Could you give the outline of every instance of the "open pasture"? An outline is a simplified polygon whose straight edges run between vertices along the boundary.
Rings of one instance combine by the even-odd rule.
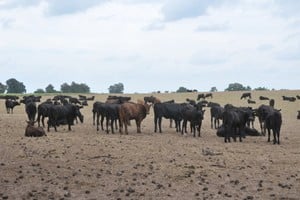
[[[0,199],[300,199],[300,120],[296,120],[297,112],[300,108],[300,100],[289,102],[282,100],[282,95],[291,96],[300,95],[300,90],[295,91],[252,91],[252,98],[257,103],[249,105],[255,108],[262,104],[268,104],[268,101],[259,100],[260,95],[275,99],[275,108],[281,109],[283,120],[281,132],[281,145],[275,145],[267,142],[267,137],[248,137],[241,142],[233,142],[225,144],[223,138],[216,137],[216,130],[210,129],[210,113],[207,107],[201,131],[201,137],[193,138],[192,134],[182,135],[175,132],[175,128],[169,128],[169,120],[163,119],[163,133],[154,133],[153,112],[151,107],[150,113],[142,123],[142,133],[137,135],[134,121],[129,129],[129,135],[107,134],[103,131],[96,131],[96,127],[92,125],[92,102],[81,110],[85,118],[83,124],[76,124],[71,132],[67,131],[67,126],[60,126],[57,133],[52,129],[47,133],[47,137],[35,138],[24,137],[27,117],[26,117],[24,105],[15,107],[14,114],[7,114],[4,105],[4,100],[0,100]],[[222,105],[229,103],[238,106],[248,106],[247,99],[240,100],[242,92],[215,92],[209,101],[217,102]],[[197,93],[170,93],[168,94],[152,94],[163,101],[174,99],[177,102],[185,102],[186,98],[197,100]],[[151,94],[123,94],[130,97],[135,101]],[[95,101],[105,101],[107,94],[95,94]],[[259,130],[257,118],[254,127]],[[43,96],[42,100],[46,100],[50,96]]]

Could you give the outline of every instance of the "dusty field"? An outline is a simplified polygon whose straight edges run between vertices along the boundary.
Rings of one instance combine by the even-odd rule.
[[[225,144],[222,138],[217,138],[215,130],[210,129],[210,114],[207,110],[203,124],[201,138],[193,138],[191,134],[183,136],[168,128],[169,120],[163,120],[163,134],[153,133],[153,109],[142,124],[142,134],[137,134],[135,126],[130,126],[129,135],[107,134],[101,131],[97,132],[92,123],[91,104],[82,111],[85,116],[85,123],[74,126],[73,131],[68,132],[66,127],[59,127],[56,134],[52,129],[47,137],[37,138],[30,138],[24,137],[25,122],[26,118],[24,105],[16,107],[12,115],[5,113],[4,101],[0,100],[0,199],[300,199],[300,120],[296,120],[296,110],[300,110],[300,101],[292,103],[281,101],[281,94],[296,96],[300,91],[278,91],[276,92],[259,92],[253,93],[253,97],[257,102],[256,107],[265,102],[257,100],[259,95],[263,95],[276,99],[275,107],[282,109],[283,121],[280,146],[267,143],[267,137],[248,137],[242,142]],[[231,93],[214,93],[213,101],[223,104],[230,103],[237,105],[247,105],[245,100],[240,100],[240,91]],[[183,102],[187,97],[195,99],[197,94],[156,94],[163,100],[174,99],[178,102]],[[103,101],[108,95],[97,95],[96,100]],[[134,101],[146,95],[131,95]]]

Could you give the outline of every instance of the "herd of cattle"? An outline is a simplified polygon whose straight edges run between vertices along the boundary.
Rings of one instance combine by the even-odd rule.
[[[228,103],[224,107],[217,103],[207,101],[206,98],[214,98],[210,92],[205,94],[198,94],[197,101],[189,99],[184,103],[177,103],[173,100],[162,102],[157,98],[153,96],[145,96],[143,100],[140,100],[136,103],[130,102],[131,98],[122,96],[108,96],[105,102],[95,101],[92,108],[93,122],[97,131],[101,130],[114,133],[118,128],[120,133],[123,133],[123,126],[125,129],[125,133],[128,134],[128,126],[131,120],[135,120],[138,134],[141,132],[141,123],[149,113],[150,107],[153,107],[154,115],[154,132],[162,132],[162,118],[170,119],[170,128],[174,120],[176,132],[187,133],[187,122],[189,122],[190,129],[195,138],[196,134],[200,137],[201,128],[206,108],[210,108],[211,129],[217,129],[217,135],[224,138],[224,142],[230,142],[231,138],[235,141],[238,136],[240,141],[247,135],[264,135],[268,132],[268,142],[271,142],[271,131],[273,134],[273,144],[280,144],[280,132],[282,121],[282,115],[280,111],[274,108],[275,101],[266,97],[260,96],[259,100],[268,100],[268,105],[262,105],[255,109],[251,107],[237,107]],[[37,105],[41,100],[41,96],[25,96],[20,101],[18,96],[7,95],[0,98],[5,99],[5,104],[7,113],[13,113],[14,107],[23,103],[29,121],[25,131],[25,136],[34,136],[34,137],[46,135],[44,130],[45,124],[44,120],[48,117],[47,124],[48,133],[52,127],[56,132],[59,125],[68,125],[69,132],[72,126],[79,121],[83,123],[84,118],[80,111],[84,105],[88,105],[87,101],[94,101],[94,96],[88,97],[81,95],[77,98],[63,95],[58,95]],[[256,102],[251,97],[251,92],[242,93],[241,99],[246,99],[250,105]],[[261,133],[254,129],[253,124],[255,117],[257,117],[260,125]],[[296,101],[300,96],[290,97],[282,96],[284,101]],[[298,111],[297,119],[300,119],[300,111]],[[34,122],[38,122],[38,126],[34,126]],[[221,119],[222,125],[219,124]],[[104,128],[104,121],[106,122]]]

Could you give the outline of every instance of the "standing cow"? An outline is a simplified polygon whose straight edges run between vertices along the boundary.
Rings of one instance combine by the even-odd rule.
[[[141,133],[141,123],[145,118],[147,114],[149,114],[150,107],[151,106],[145,103],[143,104],[130,102],[126,102],[122,104],[119,109],[120,127],[120,133],[124,132],[123,131],[123,124],[125,127],[125,134],[128,134],[128,127],[126,127],[130,124],[130,120],[135,120],[136,122],[137,129],[137,133]]]

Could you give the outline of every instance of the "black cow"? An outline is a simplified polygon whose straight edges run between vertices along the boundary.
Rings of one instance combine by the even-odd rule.
[[[247,100],[248,104],[256,104],[256,101],[249,99]]]
[[[103,104],[98,104],[97,111],[97,131],[99,131],[99,120],[101,115],[101,127],[103,131],[103,121],[105,117],[106,119],[106,132],[109,133],[108,127],[110,121],[111,130],[113,134],[114,132],[113,124],[118,120],[119,120],[119,109],[121,105],[122,104],[106,103],[101,103]],[[116,130],[117,128],[117,122],[116,124]]]
[[[197,100],[204,99],[205,99],[205,94],[204,93],[200,93],[199,95],[198,93]]]
[[[37,109],[38,111],[37,119],[38,125],[39,128],[40,126],[40,122],[42,122],[42,126],[45,127],[45,125],[44,121],[45,117],[49,117],[50,110],[50,106],[51,107],[55,105],[51,102],[53,101],[47,101],[45,102],[44,102],[38,105]]]
[[[213,98],[213,94],[211,93],[207,93],[206,95],[205,93],[205,98],[209,98],[207,97]]]
[[[231,105],[226,105],[223,114],[223,123],[225,130],[225,134],[224,141],[226,142],[230,142],[230,137],[233,137],[234,141],[236,141],[236,136],[239,135],[239,139],[241,143],[242,141],[242,135],[244,138],[245,134],[245,129],[247,121],[253,117],[253,111],[249,108],[238,108]]]
[[[241,99],[243,99],[249,97],[251,100],[251,93],[249,92],[245,93],[244,92],[240,98]]]
[[[293,97],[282,96],[283,100],[286,101],[294,102],[297,100],[295,99],[297,98]]]
[[[8,114],[10,113],[13,114],[13,110],[15,106],[20,105],[21,104],[17,101],[10,99],[6,99],[5,102],[6,109]]]
[[[83,116],[80,111],[80,107],[73,104],[67,104],[65,105],[55,105],[50,107],[49,117],[48,124],[48,133],[50,130],[50,126],[54,127],[56,133],[57,131],[57,126],[67,124],[68,126],[68,130],[71,131],[71,126],[74,125],[74,120],[76,120],[77,116],[80,120],[82,124],[83,122]]]
[[[266,117],[266,127],[268,131],[268,142],[270,142],[270,132],[272,129],[273,135],[273,144],[280,144],[280,131],[282,123],[282,116],[280,112],[281,111],[276,110],[275,109],[273,113],[269,113]]]
[[[265,133],[267,129],[268,133],[268,142],[270,142],[270,133],[272,129],[274,139],[273,142],[275,144],[280,144],[279,135],[280,137],[280,131],[282,123],[282,116],[280,112],[281,111],[273,108],[274,107],[263,105],[262,105],[258,108],[257,112],[261,125],[262,133],[266,134]]]
[[[300,99],[300,95],[296,95],[296,97],[299,101]]]
[[[169,119],[173,119],[175,121],[176,131],[177,132],[179,132],[181,128],[180,126],[182,119],[182,112],[183,106],[182,104],[174,103],[156,103],[153,108],[154,110],[154,126],[155,124],[154,132],[157,132],[157,125],[159,126],[159,130],[160,134],[162,132],[161,125],[162,121],[162,117]]]
[[[181,132],[183,135],[183,132],[187,133],[187,124],[188,120],[190,122],[190,126],[191,132],[192,132],[194,137],[196,136],[196,128],[198,132],[198,137],[200,137],[201,128],[202,124],[202,120],[204,119],[204,114],[205,110],[199,110],[194,107],[188,108],[187,106],[184,110],[183,108],[182,114],[183,118],[183,122]]]
[[[261,136],[263,135],[256,130],[256,129],[248,127],[245,127],[244,132],[245,130],[245,135],[248,136]],[[225,129],[223,125],[222,126],[218,128],[217,133],[216,133],[218,137],[225,137],[225,132],[226,134]]]
[[[219,105],[213,105],[213,107],[212,105],[210,109],[211,119],[211,127],[213,130],[213,124],[215,129],[219,128],[220,124],[220,120],[222,120],[223,116],[224,108]]]
[[[264,96],[260,96],[259,99],[262,100],[269,100],[269,98]]]
[[[24,96],[22,100],[20,102],[25,104],[25,110],[27,114],[29,121],[35,121],[35,118],[37,113],[37,109],[36,102],[40,102],[41,96],[37,96],[32,95],[28,96]]]

